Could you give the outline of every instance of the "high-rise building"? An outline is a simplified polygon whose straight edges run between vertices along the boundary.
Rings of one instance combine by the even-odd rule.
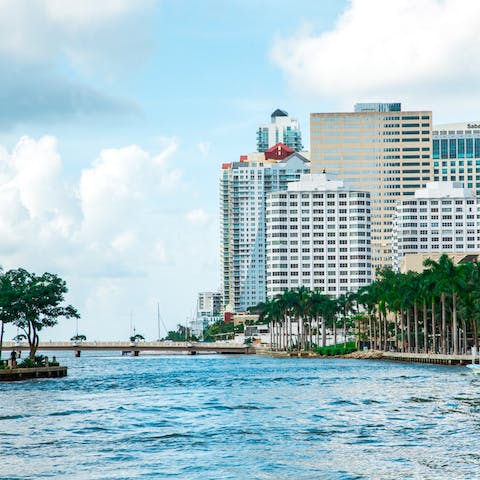
[[[237,312],[244,311],[249,307],[266,300],[265,206],[267,193],[286,189],[289,182],[298,180],[301,173],[309,173],[309,161],[304,155],[280,145],[273,148],[275,159],[265,159],[265,153],[256,153],[246,156],[241,156],[239,162],[223,164],[220,184],[221,259],[223,294],[223,308]]]
[[[281,143],[291,148],[295,151],[302,151],[303,148],[299,123],[297,119],[290,117],[286,111],[278,109],[271,114],[271,123],[269,124],[260,125],[257,131],[257,152],[263,152],[277,144]]]
[[[311,173],[327,172],[335,173],[349,185],[363,191],[371,192],[372,212],[372,268],[392,265],[392,229],[396,202],[400,199],[413,196],[416,190],[423,187],[432,178],[431,157],[432,133],[432,115],[430,111],[401,111],[400,104],[356,104],[355,112],[341,113],[311,113]]]
[[[198,294],[197,307],[197,312],[211,314],[211,315],[219,313],[221,312],[222,297],[221,293],[215,292],[201,292]]]
[[[426,188],[418,190],[413,198],[401,200],[397,206],[393,240],[394,256],[394,270],[401,270],[404,257],[412,254],[443,253],[455,255],[461,252],[478,252],[480,248],[480,221],[478,217],[479,203],[472,190],[463,188],[461,182],[432,182],[427,184]]]
[[[433,181],[457,181],[461,183],[463,187],[473,189],[477,196],[480,196],[480,122],[466,122],[464,123],[446,124],[433,127]]]
[[[304,286],[312,290],[319,290],[329,295],[337,296],[348,291],[355,291],[371,282],[370,207],[370,192],[349,189],[344,183],[324,174],[307,174],[301,176],[299,181],[289,183],[287,191],[268,193],[267,201],[267,296],[271,298],[287,289]]]
[[[190,327],[192,334],[199,338],[203,338],[203,332],[208,326],[218,321],[222,320],[221,310],[222,304],[222,297],[221,293],[215,292],[200,292],[198,295],[196,311],[196,316],[190,323]]]

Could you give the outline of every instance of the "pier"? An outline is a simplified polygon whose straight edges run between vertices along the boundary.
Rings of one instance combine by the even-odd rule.
[[[46,366],[44,367],[20,368],[14,368],[0,369],[0,381],[17,381],[35,378],[55,378],[67,376],[67,366]]]
[[[163,353],[186,353],[192,355],[204,353],[233,354],[255,354],[255,349],[249,346],[243,344],[223,342],[133,342],[126,341],[108,342],[89,342],[85,341],[79,342],[39,342],[38,351],[73,351],[76,357],[80,357],[82,351],[117,351],[134,356],[139,356],[140,352]],[[3,350],[29,351],[28,343],[3,342]]]
[[[383,352],[382,358],[388,360],[407,362],[452,365],[464,365],[472,363],[472,355],[454,355],[415,353],[387,352]]]

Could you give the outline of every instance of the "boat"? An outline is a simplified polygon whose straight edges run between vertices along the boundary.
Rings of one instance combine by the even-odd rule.
[[[467,368],[471,369],[473,374],[480,374],[480,362],[479,364],[475,363],[478,355],[477,354],[477,349],[474,345],[472,348],[472,363],[467,365],[466,364]]]
[[[472,363],[472,364],[465,365],[472,370],[472,373],[476,374],[480,374],[480,364],[476,364]]]

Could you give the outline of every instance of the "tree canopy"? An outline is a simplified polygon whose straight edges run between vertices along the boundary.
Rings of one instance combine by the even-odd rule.
[[[0,276],[0,320],[4,323],[11,323],[21,330],[25,335],[30,347],[30,358],[34,359],[39,341],[39,333],[42,329],[56,325],[60,317],[71,318],[80,318],[77,310],[71,305],[63,306],[64,297],[67,292],[66,282],[56,275],[46,272],[39,276],[24,269],[8,270]]]

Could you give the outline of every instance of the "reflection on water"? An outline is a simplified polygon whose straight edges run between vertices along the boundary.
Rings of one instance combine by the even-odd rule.
[[[311,479],[340,480],[363,479],[480,479],[480,379],[472,377],[465,368],[353,360],[278,359],[250,356],[174,356],[128,358],[84,354],[79,360],[66,353],[61,362],[69,365],[69,377],[0,384],[0,479],[157,479],[170,478],[193,479]]]

